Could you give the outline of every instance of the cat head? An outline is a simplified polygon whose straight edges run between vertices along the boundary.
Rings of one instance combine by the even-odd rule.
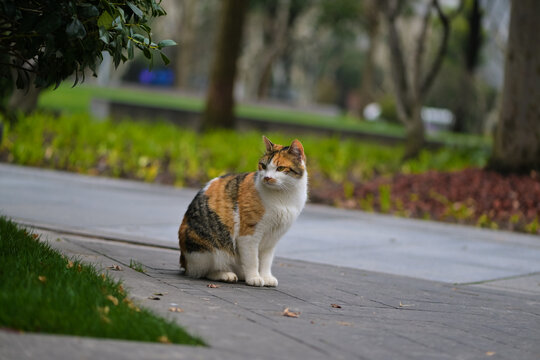
[[[306,176],[305,162],[306,160],[302,144],[298,140],[294,140],[289,146],[285,146],[274,144],[267,138],[263,135],[263,139],[266,149],[266,151],[259,161],[258,170],[263,184],[271,188],[278,189],[286,189],[297,184],[299,180]]]

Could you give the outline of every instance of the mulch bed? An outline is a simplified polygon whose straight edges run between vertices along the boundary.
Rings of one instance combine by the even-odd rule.
[[[347,208],[388,213],[406,217],[421,218],[475,225],[492,228],[522,231],[539,235],[540,205],[540,174],[533,171],[528,175],[505,175],[480,169],[467,169],[454,172],[443,172],[431,171],[421,174],[399,174],[392,177],[379,177],[363,183],[354,182],[347,188],[341,185],[318,181],[318,186],[312,189],[310,197],[313,202],[325,203]]]

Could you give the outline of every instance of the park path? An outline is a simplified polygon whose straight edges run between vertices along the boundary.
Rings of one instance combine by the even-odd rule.
[[[0,165],[0,213],[30,226],[54,247],[66,254],[94,264],[122,281],[137,302],[177,322],[209,343],[209,349],[35,334],[17,334],[0,330],[0,359],[130,358],[286,359],[440,359],[538,359],[540,355],[540,249],[538,237],[361,213],[309,205],[299,220],[279,245],[273,271],[281,283],[277,289],[248,287],[243,284],[220,284],[215,288],[208,288],[209,281],[189,279],[179,274],[175,235],[178,222],[195,191],[4,165]],[[131,259],[140,262],[147,271],[141,274],[129,268]],[[169,306],[180,306],[184,311],[180,313],[168,312]],[[298,314],[298,318],[283,316],[285,308]],[[121,265],[122,271],[106,270],[111,265]],[[148,299],[158,292],[160,300]]]

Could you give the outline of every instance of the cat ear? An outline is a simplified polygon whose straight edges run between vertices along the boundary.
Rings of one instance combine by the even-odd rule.
[[[288,153],[292,154],[300,158],[304,161],[306,160],[303,147],[299,140],[295,139],[290,146],[288,150]]]
[[[274,144],[265,136],[263,134],[263,140],[265,144],[267,153],[269,153],[273,151]]]

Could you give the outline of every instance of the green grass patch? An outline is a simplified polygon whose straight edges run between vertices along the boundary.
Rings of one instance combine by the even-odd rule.
[[[202,111],[204,107],[204,98],[198,97],[174,94],[173,92],[157,91],[151,89],[107,88],[85,85],[72,88],[67,85],[62,85],[58,89],[45,91],[39,98],[39,106],[44,109],[73,114],[89,114],[91,98],[100,98],[167,108],[197,111]],[[384,135],[403,139],[405,133],[402,125],[380,121],[375,122],[361,121],[352,117],[339,115],[335,116],[321,114],[299,110],[279,108],[260,105],[239,104],[234,111],[239,116],[274,122],[316,126],[337,131],[353,131],[377,135]],[[491,139],[475,135],[458,134],[446,132],[433,135],[428,135],[428,139],[439,141],[452,146],[467,147],[490,147]]]
[[[163,122],[95,121],[85,115],[62,115],[57,118],[51,115],[39,113],[22,118],[12,127],[6,125],[4,140],[0,147],[0,160],[17,164],[52,168],[89,174],[137,179],[149,182],[164,181],[178,186],[199,185],[214,177],[230,172],[254,171],[264,148],[259,132],[238,133],[233,131],[217,131],[201,134]],[[483,167],[490,153],[484,148],[465,149],[456,147],[445,147],[435,151],[424,150],[418,158],[401,163],[403,148],[399,146],[385,146],[363,141],[326,137],[305,136],[300,139],[305,147],[312,187],[318,186],[317,179],[323,178],[338,183],[348,180],[361,181],[368,180],[377,175],[391,175],[397,173],[420,173],[429,170],[451,171],[471,167]],[[266,134],[274,143],[289,144],[294,138],[278,134]]]
[[[79,261],[67,259],[44,243],[39,241],[38,236],[18,227],[13,223],[0,216],[0,326],[23,331],[48,333],[154,342],[169,342],[179,344],[204,345],[203,341],[190,335],[176,324],[156,316],[147,310],[139,308],[130,301],[120,283],[105,275],[101,275],[94,267],[84,264]]]

